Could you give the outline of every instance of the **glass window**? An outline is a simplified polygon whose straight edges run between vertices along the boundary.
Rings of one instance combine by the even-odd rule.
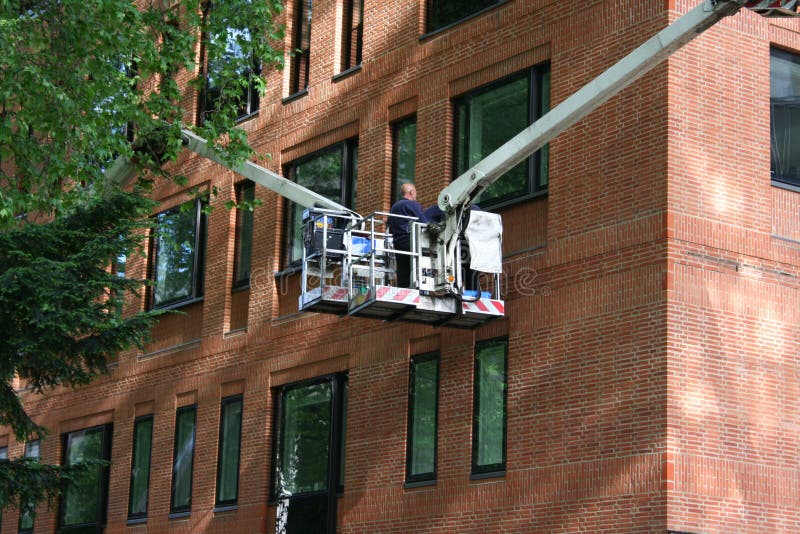
[[[249,285],[251,272],[251,262],[254,219],[254,210],[246,208],[237,208],[235,238],[234,287],[245,287]],[[254,201],[255,196],[255,183],[248,181],[238,185],[236,191],[237,203]]]
[[[357,172],[357,144],[354,139],[333,146],[301,159],[289,165],[287,176],[292,180],[319,194],[348,207],[355,205],[355,188]],[[297,264],[302,258],[302,215],[305,207],[289,202],[287,229],[286,261],[287,265]]]
[[[218,83],[221,74],[235,62],[240,62],[245,56],[241,46],[251,41],[250,29],[228,26],[221,32],[208,35],[206,46],[206,83],[203,109],[206,116],[219,111],[223,105],[232,104],[236,107],[236,117],[241,118],[258,111],[259,97],[255,79],[260,75],[260,63],[254,58],[243,71],[237,72],[239,83],[229,87],[224,87]],[[227,5],[225,10],[210,8],[207,17],[226,17],[228,13],[236,10]],[[222,19],[222,23],[225,27],[228,19]]]
[[[505,469],[506,438],[507,348],[507,339],[497,339],[476,344],[475,353],[473,424],[473,447],[472,470],[473,474],[497,472]]]
[[[412,117],[398,122],[393,125],[392,132],[393,147],[392,156],[392,192],[391,203],[393,204],[401,198],[400,188],[405,183],[415,184],[416,146],[416,136],[417,130],[416,117]]]
[[[306,89],[309,83],[311,31],[313,0],[296,0],[295,7],[296,11],[295,22],[295,30],[293,42],[293,53],[291,65],[290,93],[296,93]]]
[[[218,459],[216,506],[230,506],[237,503],[238,495],[239,469],[241,438],[243,400],[241,396],[227,398],[222,400],[220,427]]]
[[[407,482],[427,480],[432,480],[436,478],[437,430],[438,404],[438,354],[432,353],[416,356],[411,360],[410,368],[407,443]]]
[[[105,522],[108,493],[108,483],[109,471],[108,464],[93,463],[89,467],[88,475],[80,479],[67,487],[61,499],[60,531],[100,531]],[[64,436],[64,466],[99,461],[111,462],[111,425],[105,425],[69,433]]]
[[[153,415],[147,415],[136,419],[134,423],[133,451],[132,456],[128,514],[129,519],[147,518],[152,445]]]
[[[155,250],[153,272],[152,305],[157,308],[177,305],[194,300],[202,296],[203,280],[206,219],[200,201],[194,201],[164,212],[156,216],[156,228],[153,241],[153,246]]]
[[[800,187],[800,147],[795,149],[794,132],[800,137],[800,56],[781,50],[773,48],[771,52],[770,70],[771,74],[770,83],[771,153],[771,176],[773,181],[789,184]]]
[[[428,0],[427,8],[427,31],[430,32],[455,23],[463,19],[496,5],[501,3],[506,0]]]
[[[455,113],[457,137],[455,145],[455,176],[458,177],[532,123],[549,109],[549,67],[538,67],[474,90],[455,100]],[[510,170],[481,194],[476,200],[484,208],[501,206],[531,197],[547,188],[549,150],[548,145]]]
[[[344,0],[343,25],[342,68],[343,71],[356,67],[361,64],[362,60],[363,34],[363,0]]]
[[[193,472],[193,462],[195,442],[196,407],[193,405],[179,408],[176,414],[175,439],[174,444],[171,504],[170,513],[178,513],[189,512],[191,508],[192,478]]]
[[[311,532],[332,532],[336,522],[336,506],[328,506],[343,490],[344,455],[343,451],[346,416],[347,375],[335,375],[308,382],[284,386],[276,392],[276,407],[278,432],[274,450],[273,498],[278,502],[278,531],[287,534]]]
[[[32,503],[26,503],[20,506],[20,510],[18,522],[18,533],[23,534],[32,533],[34,529],[35,507]],[[24,453],[25,458],[37,460],[40,456],[40,440],[33,440],[26,443]],[[4,459],[7,459],[7,447],[5,453]]]

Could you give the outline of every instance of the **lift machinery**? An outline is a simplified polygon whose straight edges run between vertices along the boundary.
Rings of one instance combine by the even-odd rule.
[[[468,328],[473,328],[506,314],[500,293],[502,226],[500,215],[471,209],[477,197],[504,174],[721,19],[746,8],[764,16],[798,16],[798,0],[703,0],[699,5],[668,26],[450,183],[438,196],[438,205],[444,215],[442,223],[430,224],[410,219],[410,251],[395,250],[388,228],[389,217],[399,217],[382,211],[363,216],[252,162],[231,166],[203,139],[183,129],[183,142],[188,149],[214,161],[304,207],[300,310]],[[412,268],[410,287],[399,287],[396,282],[395,263],[400,255],[410,256]],[[108,173],[122,182],[130,174],[132,165],[119,159]]]

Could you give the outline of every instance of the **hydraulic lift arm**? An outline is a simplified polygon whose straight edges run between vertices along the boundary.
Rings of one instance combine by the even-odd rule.
[[[744,6],[764,16],[796,16],[798,0],[704,0],[701,4],[668,26],[511,139],[456,179],[439,194],[438,205],[446,215],[441,239],[446,251],[445,263],[451,265],[459,259],[455,256],[456,242],[461,231],[462,217],[479,194],[496,181],[506,172],[541,148],[562,132],[580,120],[721,19],[734,14]],[[446,280],[437,280],[437,287],[446,285]]]

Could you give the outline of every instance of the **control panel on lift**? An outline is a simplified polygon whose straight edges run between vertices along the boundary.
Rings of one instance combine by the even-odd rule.
[[[469,226],[458,254],[468,260],[456,275],[453,286],[463,288],[460,293],[436,291],[436,272],[441,268],[438,259],[439,228],[408,217],[411,229],[410,250],[396,250],[387,226],[391,217],[404,217],[376,211],[363,219],[349,212],[309,207],[304,213],[300,310],[467,328],[473,328],[504,315],[504,304],[500,297],[500,269],[477,271],[468,251]],[[398,286],[396,264],[400,256],[407,256],[411,265],[411,279],[409,287]],[[485,223],[487,218],[494,221],[492,244],[498,258],[502,231],[497,214],[485,214],[481,220]],[[472,246],[476,250],[485,250],[486,243]]]

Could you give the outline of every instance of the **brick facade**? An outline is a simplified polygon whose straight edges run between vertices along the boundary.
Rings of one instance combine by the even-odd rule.
[[[297,312],[298,274],[274,275],[282,269],[284,202],[274,192],[255,188],[264,205],[256,209],[250,290],[232,292],[235,214],[224,209],[239,178],[221,167],[187,152],[177,164],[193,186],[219,188],[209,219],[204,300],[162,319],[146,352],[121,354],[110,375],[85,388],[35,395],[23,391],[27,407],[52,433],[42,443],[42,459],[60,462],[62,433],[114,422],[107,532],[274,532],[276,509],[269,501],[273,430],[273,387],[345,370],[349,377],[344,493],[338,500],[338,530],[343,533],[626,532],[752,533],[800,531],[800,281],[800,193],[770,185],[769,46],[800,50],[797,22],[770,21],[745,11],[718,24],[550,144],[548,195],[503,209],[506,317],[473,331]],[[358,137],[357,212],[365,213],[390,207],[391,123],[415,113],[417,120],[416,182],[421,202],[429,206],[453,175],[453,97],[545,61],[551,65],[551,101],[556,104],[697,2],[693,0],[590,0],[576,4],[546,0],[511,0],[445,30],[425,36],[425,0],[365,0],[362,68],[338,77],[343,0],[318,0],[314,5],[308,94],[288,99],[289,72],[271,72],[258,114],[242,123],[258,153],[272,156],[264,164],[279,172],[296,159],[337,142]],[[474,349],[476,341],[508,336],[507,468],[504,476],[470,479]],[[434,485],[404,488],[409,356],[440,351],[437,478]],[[214,511],[221,398],[243,393],[243,421],[238,510]],[[169,519],[175,409],[190,404],[198,406],[191,515]],[[134,417],[154,414],[152,466],[147,523],[126,525]],[[180,204],[187,195],[171,183],[155,189],[164,209]],[[35,532],[54,532],[57,522],[55,510],[40,506]],[[198,95],[186,90],[186,121],[197,117]],[[1,531],[16,532],[17,514],[5,511]],[[145,275],[144,259],[129,262],[131,275]],[[3,436],[12,456],[22,455],[23,445]],[[293,21],[291,4],[285,13],[289,49]]]

